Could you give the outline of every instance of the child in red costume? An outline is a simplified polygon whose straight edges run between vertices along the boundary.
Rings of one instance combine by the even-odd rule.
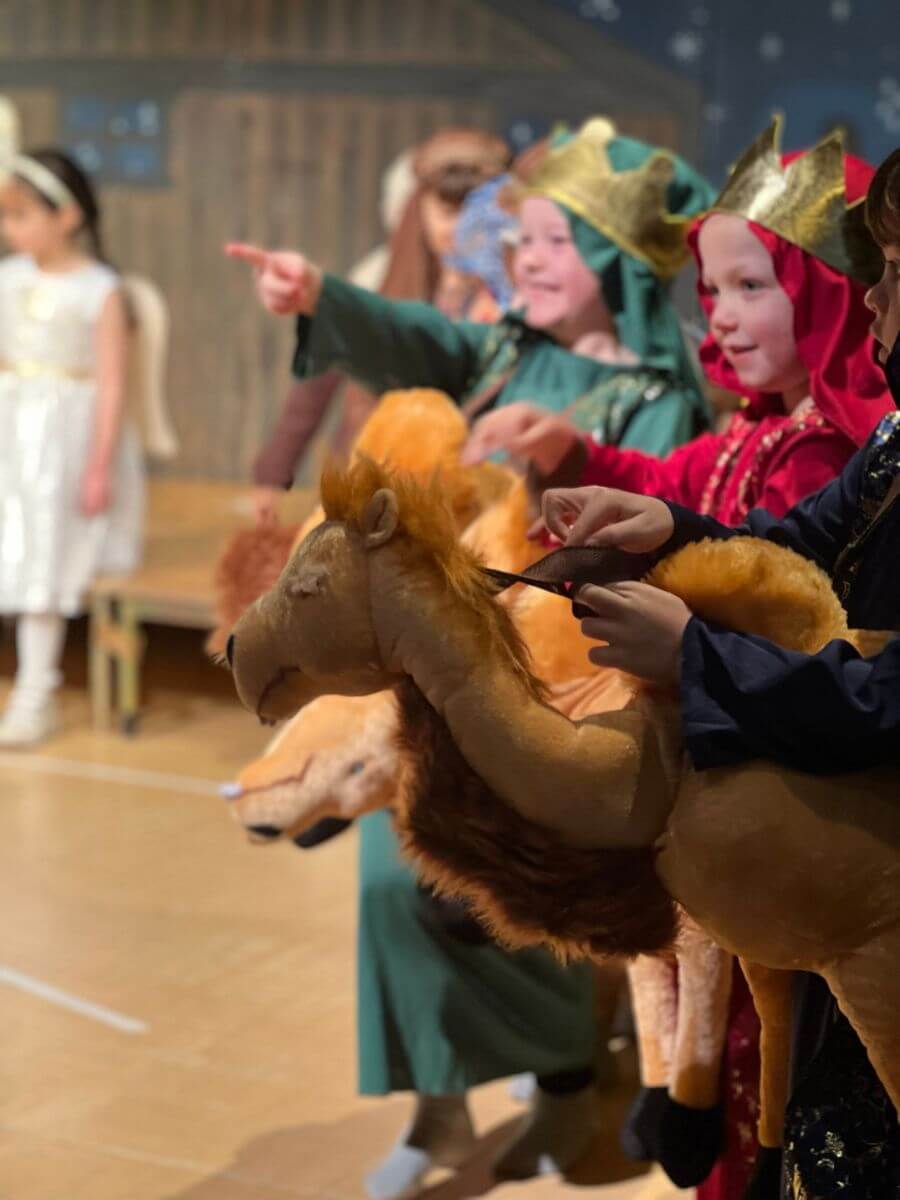
[[[487,415],[474,429],[466,451],[471,462],[503,449],[527,462],[535,487],[597,484],[668,499],[734,526],[753,508],[761,506],[777,517],[836,476],[893,404],[874,360],[869,314],[864,304],[865,281],[854,278],[752,220],[714,207],[709,215],[696,223],[689,240],[700,270],[699,294],[711,328],[699,354],[709,381],[743,397],[723,434],[703,434],[662,459],[637,451],[622,450],[581,435],[564,417],[520,403]],[[697,1200],[730,1200],[743,1194],[756,1156],[755,1122],[758,1103],[759,1024],[744,978],[735,964],[723,1069],[725,1149],[708,1175],[709,1162],[717,1146],[713,1135],[705,1155],[701,1137],[663,1137],[675,1151],[671,1162],[659,1147],[660,1125],[681,1107],[682,1133],[688,1134],[693,1113],[670,1101],[667,1118],[662,1118],[664,1095],[641,1111],[631,1138],[659,1158],[682,1187],[704,1178]],[[846,203],[863,199],[874,172],[866,163],[844,156]],[[786,174],[786,197],[789,204],[791,173]],[[784,168],[800,156],[782,156]]]

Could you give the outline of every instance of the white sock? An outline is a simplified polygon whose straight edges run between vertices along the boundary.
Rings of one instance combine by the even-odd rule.
[[[17,669],[11,701],[17,707],[34,712],[47,703],[62,681],[60,666],[67,627],[66,618],[54,613],[22,614],[17,620],[16,633],[17,657]]]
[[[516,1138],[494,1163],[494,1171],[500,1177],[522,1179],[545,1174],[562,1174],[572,1167],[589,1146],[595,1131],[595,1088],[590,1085],[575,1092],[555,1096],[537,1089],[530,1109]]]
[[[419,1095],[412,1123],[383,1161],[365,1177],[366,1191],[371,1200],[395,1200],[416,1190],[432,1166],[458,1166],[472,1150],[476,1141],[465,1094],[442,1096]]]

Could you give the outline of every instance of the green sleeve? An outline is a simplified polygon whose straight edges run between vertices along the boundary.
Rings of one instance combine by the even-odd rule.
[[[661,457],[668,455],[672,450],[693,438],[707,425],[701,414],[696,399],[686,391],[673,389],[649,403],[644,403],[629,421],[619,444],[619,448],[638,450]]]
[[[331,368],[338,368],[379,393],[396,388],[425,387],[438,388],[457,400],[464,392],[491,326],[451,321],[431,305],[417,302],[390,300],[326,274],[314,318],[300,317],[297,323],[297,342],[292,371],[297,378],[313,377]]]

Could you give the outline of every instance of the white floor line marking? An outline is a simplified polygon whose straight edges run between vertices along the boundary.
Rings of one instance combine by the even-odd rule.
[[[219,796],[220,781],[216,781],[112,764],[54,758],[31,754],[5,753],[0,752],[0,766],[30,771],[37,773],[125,784],[174,792],[213,796]]]
[[[128,1034],[142,1034],[149,1032],[149,1027],[145,1022],[125,1016],[104,1006],[85,1000],[9,967],[0,966],[0,984],[6,984],[28,994],[33,995],[83,1016],[94,1020]]]

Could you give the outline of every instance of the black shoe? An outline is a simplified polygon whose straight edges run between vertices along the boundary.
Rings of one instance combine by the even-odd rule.
[[[783,1152],[782,1148],[775,1148],[760,1146],[752,1174],[743,1196],[743,1200],[779,1200],[781,1193],[781,1183]]]
[[[642,1087],[629,1109],[619,1135],[620,1144],[624,1153],[630,1158],[636,1161],[654,1161],[658,1158],[659,1146],[659,1125],[666,1108],[668,1096],[666,1087]]]
[[[658,1160],[672,1182],[680,1188],[696,1187],[708,1177],[722,1151],[724,1136],[724,1113],[721,1105],[703,1109],[690,1108],[667,1096],[665,1110],[659,1125]]]

